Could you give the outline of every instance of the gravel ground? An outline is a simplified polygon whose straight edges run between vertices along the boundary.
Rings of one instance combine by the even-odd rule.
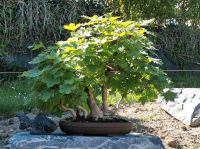
[[[164,111],[163,111],[157,103],[148,103],[144,105],[138,104],[139,103],[135,103],[130,105],[124,106],[120,106],[118,111],[117,112],[119,115],[127,117],[133,122],[133,131],[139,133],[158,136],[161,138],[166,149],[174,149],[172,148],[181,149],[200,149],[200,127],[192,128],[183,124],[169,115]],[[14,117],[6,119],[2,118],[0,120],[0,148],[4,148],[3,147],[7,142],[9,137],[10,137],[14,134],[21,131],[17,128],[19,127],[19,122],[17,118],[15,117]]]
[[[9,137],[10,137],[14,134],[21,131],[18,127],[19,127],[19,122],[17,117],[10,118],[6,119],[3,117],[1,117],[0,122],[0,148],[4,148],[3,147],[8,141]]]
[[[144,105],[143,105],[136,103],[131,105],[122,107],[118,110],[118,114],[128,117],[133,123],[133,131],[144,134],[156,135],[160,137],[161,138],[166,149],[170,149],[174,148],[181,149],[200,149],[200,127],[197,127],[193,128],[185,125],[172,117],[163,110],[161,108],[158,103],[148,103]]]

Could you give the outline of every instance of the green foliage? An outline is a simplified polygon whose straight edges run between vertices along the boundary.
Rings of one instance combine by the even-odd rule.
[[[127,94],[127,96],[122,98],[122,96],[117,90],[114,94],[112,91],[108,97],[108,105],[116,105],[114,106],[121,104],[125,105],[126,104],[131,104],[135,102],[139,102],[139,100],[141,97],[141,95],[137,95],[132,92],[132,93]],[[101,98],[100,94],[98,97],[97,95],[97,100],[100,104],[101,102],[102,96]]]
[[[185,72],[186,73],[181,74],[177,74],[172,76],[170,76],[170,78],[172,81],[173,82],[172,87],[175,88],[200,88],[200,81],[198,71],[197,74],[193,74]]]
[[[0,3],[0,60],[2,56],[3,58],[2,51],[6,51],[5,55],[21,55],[25,53],[32,58],[37,52],[31,51],[28,47],[33,44],[42,41],[44,45],[48,45],[65,38],[69,36],[69,33],[66,33],[62,26],[66,23],[72,22],[76,23],[84,20],[79,16],[83,15],[87,15],[91,16],[95,14],[103,14],[107,9],[105,5],[101,3],[97,3],[93,0],[47,0],[1,0]],[[7,69],[7,65],[2,65],[3,69]],[[2,50],[2,44],[5,45]]]
[[[99,17],[95,16],[91,17],[84,17],[90,20],[88,22],[83,24],[79,24],[80,28],[76,31],[71,32],[73,38],[70,38],[66,41],[58,43],[63,51],[61,52],[66,61],[70,62],[75,61],[77,65],[76,67],[80,69],[82,75],[84,76],[87,86],[101,85],[108,81],[109,87],[112,91],[118,91],[124,96],[133,91],[137,95],[142,94],[140,100],[144,102],[152,99],[165,87],[167,80],[164,73],[156,67],[152,65],[153,63],[159,65],[159,60],[150,57],[148,53],[152,53],[153,49],[152,45],[149,41],[143,34],[148,32],[140,26],[147,24],[145,21],[141,23],[130,21],[118,21],[119,17],[112,17],[108,15],[105,17]]]
[[[23,46],[27,47],[27,44],[32,44],[39,41],[48,42],[54,42],[61,39],[61,37],[65,35],[63,31],[64,31],[62,27],[64,23],[71,22],[78,22],[82,21],[80,15],[87,15],[102,14],[103,10],[105,9],[104,5],[97,4],[92,0],[87,1],[83,0],[77,0],[79,1],[71,0],[58,0],[60,1],[54,0],[28,0],[24,1],[18,0],[12,0],[8,1],[0,1],[0,18],[1,22],[0,35],[1,39],[7,43],[13,46],[14,45],[17,47]]]
[[[34,94],[36,94],[41,101],[46,102],[50,106],[55,105],[59,105],[60,100],[63,99],[69,104],[71,100],[75,104],[84,103],[87,97],[85,91],[86,86],[94,91],[94,87],[99,87],[106,83],[111,91],[112,92],[119,92],[124,97],[130,93],[133,93],[142,97],[138,100],[142,102],[153,100],[160,91],[161,92],[168,82],[165,74],[159,68],[154,66],[160,64],[159,60],[152,58],[149,54],[153,55],[153,50],[152,43],[148,40],[144,34],[148,33],[142,26],[148,23],[149,21],[138,22],[130,21],[125,21],[118,19],[121,17],[112,17],[109,13],[104,16],[92,16],[94,17],[83,16],[90,21],[80,24],[72,24],[66,25],[63,27],[71,31],[71,37],[64,41],[57,42],[58,50],[51,50],[47,49],[36,57],[31,63],[37,65],[34,69],[24,73],[24,76],[35,79],[34,88]]]
[[[177,97],[177,93],[175,93],[170,90],[165,90],[167,91],[163,93],[162,96],[164,96],[165,100],[168,101],[175,101],[173,100]]]
[[[200,13],[199,9],[200,1],[198,0],[163,0],[165,1],[157,0],[147,0],[149,1],[143,0],[106,0],[110,7],[111,5],[112,10],[114,13],[123,14],[126,18],[131,19],[141,19],[139,18],[146,19],[150,19],[155,18],[155,22],[160,25],[162,25],[162,23],[166,23],[175,22],[179,24],[192,24],[192,26],[198,26],[198,25],[200,21]]]
[[[113,12],[123,15],[125,18],[137,20],[142,19],[154,19],[154,22],[152,24],[153,31],[157,32],[158,36],[156,40],[157,45],[170,60],[176,64],[179,69],[184,69],[184,65],[191,67],[195,63],[199,63],[199,46],[200,34],[199,30],[200,18],[200,0],[163,0],[165,1],[157,0],[147,0],[149,1],[143,0],[107,0],[107,2],[111,8]]]
[[[180,25],[170,25],[172,26],[168,26],[159,32],[157,34],[157,44],[161,45],[160,46],[160,50],[162,50],[169,59],[178,66],[179,66],[179,69],[187,69],[187,67],[190,67],[190,69],[192,65],[199,63],[200,55],[199,51],[200,45],[199,46],[200,36],[200,29],[195,29],[191,27]]]
[[[78,78],[75,73],[73,67],[74,64],[66,64],[60,56],[59,54],[59,50],[57,51],[55,50],[55,46],[52,51],[52,47],[50,47],[40,54],[32,61],[29,63],[36,65],[36,67],[32,70],[25,72],[24,72],[23,76],[25,76],[31,79],[34,79],[33,91],[32,95],[34,96],[36,95],[39,100],[33,102],[40,108],[41,108],[46,111],[57,112],[59,111],[59,107],[61,100],[65,99],[69,105],[70,106],[74,106],[74,101],[77,105],[79,103],[85,102],[80,99],[85,98],[84,88],[81,88],[81,78]]]

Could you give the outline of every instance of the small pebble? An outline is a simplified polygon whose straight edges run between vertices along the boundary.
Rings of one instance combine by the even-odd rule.
[[[13,125],[14,123],[14,119],[9,119],[8,123],[9,125]]]
[[[165,139],[168,135],[168,132],[164,130],[162,130],[158,132],[158,134],[161,139]]]
[[[8,137],[9,135],[6,133],[0,133],[0,140]]]
[[[177,140],[173,138],[168,138],[167,141],[168,146],[173,148],[177,148],[179,145],[179,144],[178,140]]]
[[[0,133],[4,133],[5,131],[6,130],[0,129]]]
[[[181,125],[181,128],[183,131],[187,131],[189,128],[187,126],[183,125],[182,127]]]

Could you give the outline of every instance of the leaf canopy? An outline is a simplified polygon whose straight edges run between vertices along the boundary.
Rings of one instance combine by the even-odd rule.
[[[85,23],[75,25],[74,23],[63,27],[66,29],[71,30],[71,37],[64,41],[59,41],[57,44],[57,50],[48,49],[44,52],[38,55],[31,63],[37,65],[34,69],[24,73],[24,76],[35,79],[34,89],[36,93],[42,93],[45,98],[40,98],[46,102],[50,102],[53,98],[56,101],[64,98],[69,103],[67,99],[78,100],[82,103],[85,103],[87,97],[85,91],[86,87],[94,88],[95,86],[100,87],[105,83],[107,83],[110,90],[114,92],[118,91],[123,97],[130,93],[133,93],[141,97],[140,101],[145,102],[154,99],[165,87],[169,81],[167,78],[165,73],[159,69],[160,62],[156,59],[152,57],[154,49],[153,45],[146,36],[149,32],[143,27],[147,21],[142,22],[124,21],[118,17],[113,17],[110,13],[103,16],[92,16],[94,17],[83,16],[89,21]]]

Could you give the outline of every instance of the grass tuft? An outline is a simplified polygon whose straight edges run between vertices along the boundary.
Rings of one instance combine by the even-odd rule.
[[[2,82],[4,83],[0,84],[0,113],[7,114],[12,114],[19,111],[24,110],[29,110],[29,107],[26,107],[24,103],[29,99],[30,99],[30,94],[29,96],[30,91],[28,83],[26,80],[23,80],[19,79],[21,80],[10,81]]]
[[[197,75],[188,74],[185,74],[181,75],[175,75],[170,77],[172,81],[173,82],[172,87],[179,88],[200,88],[200,75],[196,74]]]

